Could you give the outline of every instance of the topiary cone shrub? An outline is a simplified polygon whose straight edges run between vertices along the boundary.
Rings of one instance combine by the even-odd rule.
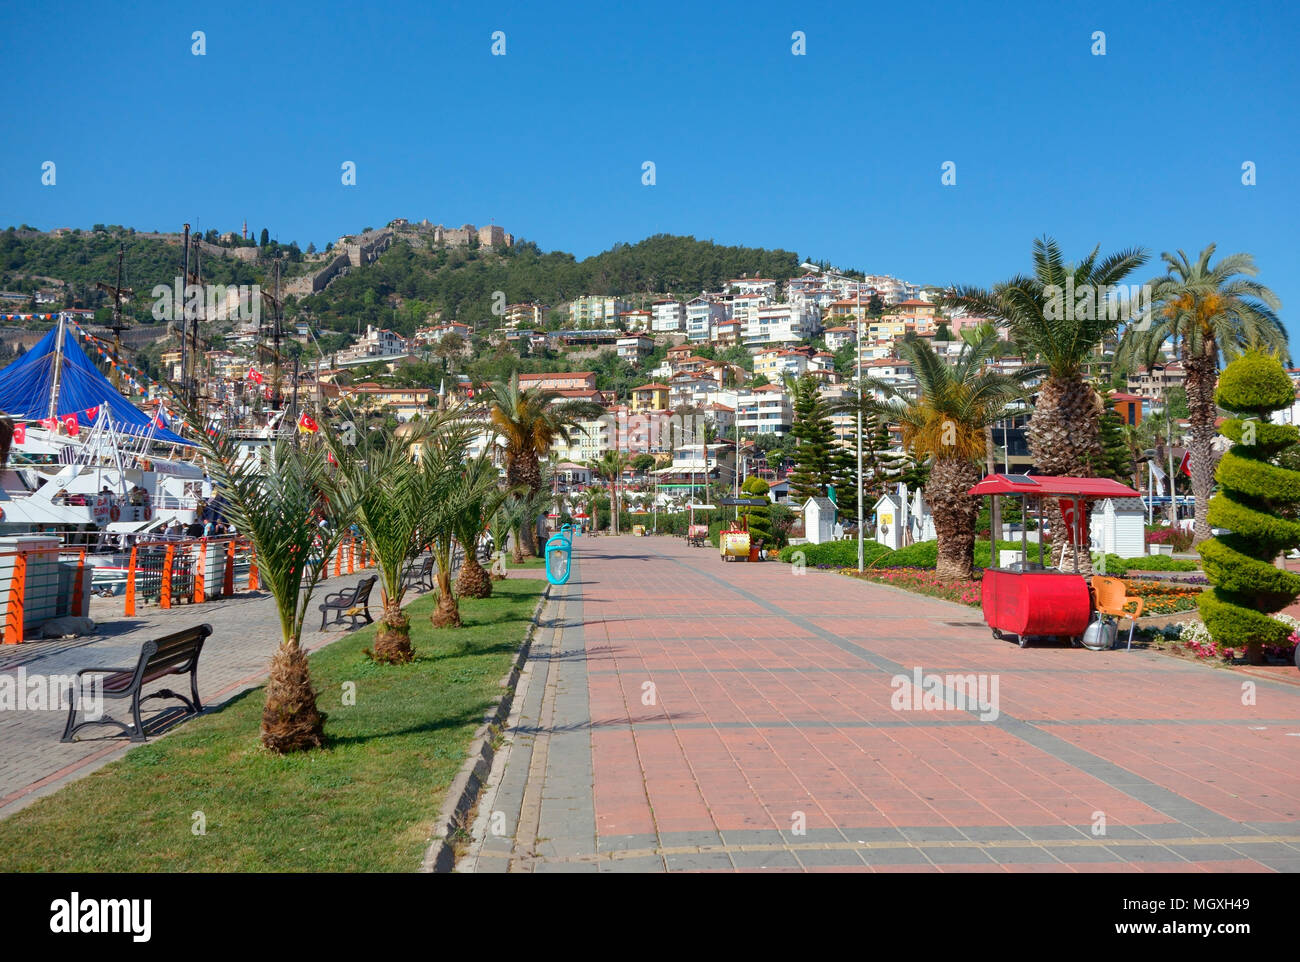
[[[1211,587],[1197,599],[1204,624],[1219,647],[1244,650],[1249,663],[1262,663],[1264,646],[1284,646],[1293,628],[1269,616],[1290,604],[1300,592],[1300,576],[1274,566],[1279,553],[1300,545],[1300,473],[1272,463],[1279,453],[1300,441],[1300,428],[1266,423],[1268,413],[1291,406],[1296,393],[1280,362],[1265,354],[1250,351],[1226,366],[1219,379],[1215,401],[1222,407],[1251,418],[1235,417],[1223,422],[1221,433],[1236,443],[1219,461],[1215,474],[1220,489],[1208,503],[1208,524],[1231,531],[1201,543],[1199,550]]]

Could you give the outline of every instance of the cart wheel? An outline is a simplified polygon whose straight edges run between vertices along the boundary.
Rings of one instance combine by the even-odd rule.
[[[1029,637],[1026,635],[1022,635],[1018,636],[1011,636],[1016,639],[1020,648],[1026,648],[1029,643]]]
[[[992,628],[991,631],[992,635],[995,639],[1002,640],[1006,640],[1004,635],[1000,630],[996,628]]]

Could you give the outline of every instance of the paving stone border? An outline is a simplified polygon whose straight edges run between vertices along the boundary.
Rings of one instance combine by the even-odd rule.
[[[420,869],[422,873],[449,873],[455,868],[456,854],[453,839],[460,830],[467,829],[467,817],[476,804],[497,752],[496,737],[510,714],[521,673],[541,624],[541,614],[550,598],[552,587],[548,582],[536,605],[523,640],[508,673],[501,681],[502,693],[476,732],[465,762],[448,789]]]

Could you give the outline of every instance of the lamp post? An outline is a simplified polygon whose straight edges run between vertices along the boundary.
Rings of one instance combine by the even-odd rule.
[[[864,490],[863,479],[862,416],[863,398],[861,369],[862,355],[862,337],[861,282],[857,282],[855,320],[856,324],[855,343],[856,387],[856,426],[857,442],[856,446],[857,530],[857,569],[860,573],[864,571]],[[801,267],[825,276],[837,277],[846,280],[852,279],[833,271],[828,271],[806,262]]]

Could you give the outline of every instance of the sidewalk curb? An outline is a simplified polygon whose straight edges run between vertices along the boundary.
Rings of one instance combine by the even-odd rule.
[[[457,858],[451,838],[461,829],[466,827],[466,818],[476,804],[483,785],[491,770],[496,753],[494,731],[504,724],[511,711],[521,673],[540,625],[541,613],[550,599],[553,586],[548,582],[538,601],[521,645],[508,673],[501,681],[503,692],[476,732],[465,762],[449,787],[419,871],[423,873],[451,873]]]

